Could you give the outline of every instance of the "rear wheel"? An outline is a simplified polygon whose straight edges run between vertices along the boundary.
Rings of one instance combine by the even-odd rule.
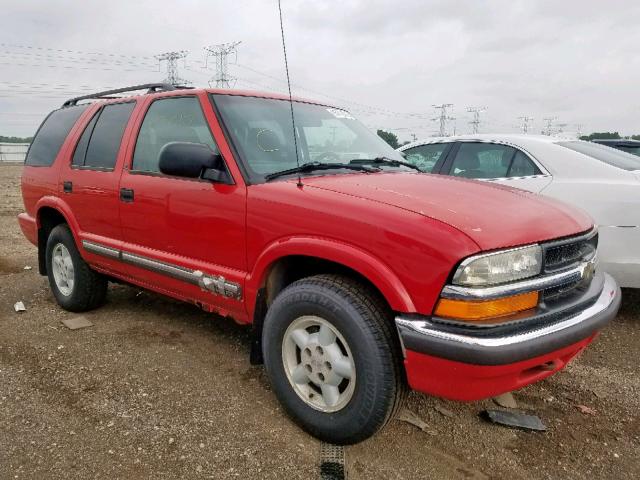
[[[47,272],[51,290],[58,304],[65,309],[74,312],[86,311],[97,307],[103,303],[106,297],[108,282],[104,276],[92,270],[82,258],[76,246],[72,233],[67,225],[62,224],[53,228],[47,240],[46,251]]]
[[[391,326],[390,313],[378,298],[364,286],[346,277],[335,275],[321,275],[297,281],[286,288],[277,296],[267,313],[263,330],[263,344],[265,365],[276,395],[290,416],[306,430],[321,439],[335,444],[349,444],[361,441],[372,435],[386,424],[400,406],[405,390],[404,380],[399,363],[401,358],[397,339]]]

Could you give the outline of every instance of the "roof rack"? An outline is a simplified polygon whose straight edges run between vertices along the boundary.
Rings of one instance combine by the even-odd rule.
[[[63,103],[62,107],[67,107],[77,105],[78,102],[82,100],[95,99],[100,99],[119,98],[117,97],[111,97],[110,95],[147,89],[147,93],[153,93],[163,91],[170,91],[180,89],[190,88],[192,87],[180,86],[176,86],[166,83],[152,83],[148,84],[144,84],[104,91],[82,96],[71,98]]]

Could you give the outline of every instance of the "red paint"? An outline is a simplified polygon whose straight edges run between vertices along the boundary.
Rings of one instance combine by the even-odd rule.
[[[42,208],[53,208],[65,217],[79,245],[83,239],[212,275],[221,275],[241,285],[244,293],[241,300],[213,295],[182,281],[79,249],[87,262],[101,272],[182,300],[193,302],[243,323],[252,323],[256,296],[274,262],[291,255],[307,255],[333,261],[357,271],[377,287],[395,312],[430,314],[449,275],[460,260],[479,251],[532,243],[578,233],[592,228],[590,219],[583,214],[552,200],[490,184],[425,174],[397,173],[351,174],[305,178],[303,187],[296,186],[296,181],[279,180],[247,187],[207,96],[216,90],[180,90],[136,97],[136,105],[126,129],[113,172],[72,169],[70,165],[75,145],[99,104],[88,107],[71,131],[52,167],[24,167],[22,189],[26,212],[18,217],[25,236],[35,244]],[[131,173],[131,162],[138,133],[149,104],[160,97],[196,95],[235,184],[231,185]],[[518,387],[549,375],[550,371],[522,378],[522,370],[544,358],[501,367],[482,367],[466,365],[408,352],[406,363],[410,384],[416,389],[452,398],[473,399]],[[135,202],[126,204],[119,200],[120,187],[135,190]],[[285,99],[278,95],[223,91],[227,93]],[[556,355],[563,362],[578,351],[578,347]],[[73,194],[63,194],[63,181],[73,181]],[[471,388],[459,389],[468,382]]]
[[[551,353],[523,361],[497,366],[485,366],[462,363],[407,350],[404,364],[409,385],[412,389],[432,395],[458,401],[473,401],[487,398],[518,389],[552,375],[563,368],[597,336],[593,335],[581,341]]]

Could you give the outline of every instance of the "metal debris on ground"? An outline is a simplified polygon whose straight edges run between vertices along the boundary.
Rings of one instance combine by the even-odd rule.
[[[334,445],[323,442],[321,443],[320,460],[320,480],[342,480],[346,479],[344,448],[338,445]]]
[[[23,302],[21,301],[19,301],[14,304],[14,310],[19,313],[19,312],[23,312],[26,311],[26,308]]]
[[[505,408],[515,409],[518,408],[517,402],[511,392],[507,392],[492,398],[494,399],[492,400],[498,405]]]
[[[24,270],[31,270],[32,268],[33,267],[26,265],[28,266],[24,266],[23,269]]]
[[[480,412],[481,417],[491,422],[518,429],[538,431],[546,431],[546,427],[542,422],[539,417],[533,415],[529,415],[517,412],[498,410],[492,410],[491,409]]]
[[[93,323],[83,316],[78,316],[72,318],[66,319],[61,321],[65,326],[71,330],[74,330],[93,326]]]
[[[406,422],[415,426],[421,430],[431,435],[437,435],[437,432],[428,428],[428,424],[425,422],[413,412],[404,407],[397,417],[400,421]]]

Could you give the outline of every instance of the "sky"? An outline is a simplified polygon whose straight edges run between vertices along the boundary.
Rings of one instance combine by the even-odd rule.
[[[544,118],[552,118],[553,129],[568,133],[618,130],[622,135],[640,134],[640,2],[611,0],[607,2],[588,0],[433,1],[282,0],[286,41],[293,94],[345,107],[372,129],[382,128],[395,132],[401,141],[437,135],[439,128],[437,104],[453,104],[448,113],[447,134],[472,132],[470,107],[486,107],[480,116],[479,132],[518,132],[522,116],[530,116],[529,133],[539,133],[545,126]],[[204,46],[239,41],[237,58],[230,58],[229,73],[237,78],[235,88],[282,92],[287,90],[277,0],[92,1],[57,1],[3,0],[0,34],[0,135],[32,136],[44,116],[70,97],[102,89],[164,80],[167,66],[156,61],[155,55],[168,51],[189,51],[186,58],[178,63],[179,75],[196,86],[205,86],[214,73],[211,59],[205,64]]]

